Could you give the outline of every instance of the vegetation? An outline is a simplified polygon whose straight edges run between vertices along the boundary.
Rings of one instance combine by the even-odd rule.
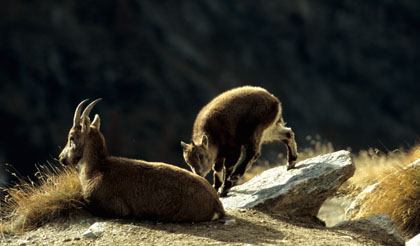
[[[391,174],[382,180],[382,182],[377,185],[370,195],[363,200],[363,206],[355,219],[359,217],[367,217],[376,214],[385,214],[390,216],[404,234],[409,236],[413,236],[419,232],[420,224],[420,167],[413,166],[407,169],[400,170]]]
[[[6,195],[2,198],[1,209],[0,233],[18,233],[33,229],[43,225],[57,218],[68,217],[85,213],[81,187],[76,169],[62,166],[55,166],[51,164],[37,166],[36,181],[20,178],[17,184],[5,190]]]
[[[406,152],[402,151],[396,151],[386,154],[369,151],[360,153],[355,161],[357,167],[355,175],[349,180],[343,189],[347,189],[356,195],[365,188],[370,185],[381,181],[372,191],[368,196],[365,196],[362,202],[363,205],[354,219],[368,217],[375,214],[385,214],[390,216],[405,236],[410,237],[420,232],[420,166],[406,166],[420,158],[420,146],[417,146]]]
[[[351,200],[365,188],[372,184],[382,181],[372,194],[365,199],[363,209],[359,214],[362,218],[378,213],[390,215],[405,235],[411,235],[419,232],[420,224],[420,168],[405,168],[409,164],[420,158],[420,145],[406,151],[401,149],[386,153],[372,149],[361,151],[353,156],[356,167],[356,172],[340,189],[337,195],[345,196]],[[76,169],[59,165],[46,164],[37,167],[36,181],[20,178],[18,183],[11,187],[5,189],[5,194],[0,205],[0,234],[11,233],[19,233],[33,229],[59,218],[68,218],[86,213],[83,200],[81,187]],[[308,138],[311,144],[311,148],[302,149],[298,160],[302,160],[322,154],[331,153],[334,149],[331,143],[322,143],[320,137]],[[262,163],[262,165],[257,165],[244,175],[243,182],[270,167],[269,163]]]
[[[420,158],[420,145],[414,147],[408,151],[401,149],[390,151],[387,154],[376,149],[363,150],[354,156],[354,162],[356,166],[356,171],[353,177],[348,180],[344,187],[350,192],[357,194],[370,185],[378,182],[387,176],[406,167],[409,164]]]

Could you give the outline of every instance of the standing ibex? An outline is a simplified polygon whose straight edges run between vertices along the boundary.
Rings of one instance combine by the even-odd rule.
[[[97,99],[88,105],[81,115],[82,106],[87,100],[82,101],[78,106],[75,112],[73,125],[68,135],[68,142],[59,157],[61,163],[68,165],[78,165],[79,171],[79,177],[82,185],[83,195],[91,211],[99,215],[123,217],[128,216],[178,222],[183,221],[188,221],[192,222],[199,221],[215,220],[224,216],[224,210],[216,192],[205,179],[186,170],[170,165],[162,163],[155,163],[125,158],[109,156],[107,150],[104,137],[100,131],[100,117],[96,114],[94,120],[90,122],[89,114],[93,107],[100,99]]]
[[[184,159],[195,174],[205,177],[212,168],[214,172],[214,188],[219,191],[221,196],[226,196],[229,190],[260,155],[261,143],[275,141],[281,141],[287,146],[288,162],[287,170],[293,168],[297,157],[297,149],[293,132],[291,128],[287,128],[282,118],[280,101],[274,96],[261,87],[244,86],[227,91],[216,97],[199,112],[194,124],[191,144],[181,143],[184,153]],[[239,161],[244,150],[244,159]]]

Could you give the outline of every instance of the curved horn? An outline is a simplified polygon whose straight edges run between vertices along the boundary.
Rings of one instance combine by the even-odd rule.
[[[83,112],[80,118],[88,117],[92,109],[95,105],[97,103],[101,100],[103,99],[101,98],[99,98],[95,100],[88,105]]]
[[[79,104],[76,109],[75,112],[73,122],[73,126],[81,125],[80,124],[80,116],[82,108],[84,104],[85,103],[89,100],[87,99],[84,100],[80,103]]]

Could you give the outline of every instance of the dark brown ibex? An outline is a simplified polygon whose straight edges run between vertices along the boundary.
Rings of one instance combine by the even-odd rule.
[[[297,157],[297,149],[294,134],[291,128],[286,127],[282,117],[281,103],[277,98],[261,87],[243,86],[222,93],[201,109],[195,121],[193,128],[192,143],[188,144],[181,142],[184,158],[195,174],[205,177],[213,167],[214,175],[213,186],[222,196],[226,196],[230,189],[260,155],[261,144],[266,142],[281,141],[286,145],[288,157],[288,169],[294,168]],[[243,161],[239,161],[244,153]]]
[[[96,114],[92,124],[88,116],[93,107],[100,99],[97,99],[87,106],[81,115],[82,106],[87,100],[82,101],[78,106],[75,112],[73,125],[68,135],[68,142],[59,157],[60,162],[67,165],[79,165],[79,176],[82,186],[84,199],[86,200],[91,211],[100,216],[124,217],[128,216],[176,222],[184,221],[189,222],[215,220],[224,216],[224,210],[216,192],[205,179],[186,170],[168,164],[143,161],[119,157],[113,157],[108,155],[104,137],[100,131],[100,117]]]

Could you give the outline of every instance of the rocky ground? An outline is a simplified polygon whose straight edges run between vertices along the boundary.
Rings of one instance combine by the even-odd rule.
[[[282,166],[267,170],[243,184],[233,187],[230,191],[228,197],[220,198],[228,215],[220,221],[197,223],[164,223],[148,221],[97,218],[87,215],[69,220],[58,220],[32,231],[19,235],[2,235],[0,245],[191,245],[345,245],[404,245],[404,240],[390,217],[383,215],[375,215],[368,218],[351,221],[344,221],[344,208],[348,206],[349,200],[344,197],[333,197],[337,188],[354,173],[354,165],[349,151],[339,151],[305,160],[296,164],[296,169],[288,171]]]
[[[389,237],[383,237],[376,232],[358,231],[350,228],[333,229],[305,221],[300,221],[277,214],[263,212],[251,209],[240,209],[238,210],[228,210],[226,219],[220,221],[190,224],[192,223],[177,224],[167,223],[158,223],[150,221],[116,220],[107,220],[91,217],[78,218],[68,221],[59,221],[44,226],[36,230],[20,235],[11,236],[3,235],[0,240],[0,245],[298,245],[313,246],[326,245],[345,246],[396,245],[394,241],[389,241]],[[82,236],[94,222],[104,222],[105,227],[91,235]]]

